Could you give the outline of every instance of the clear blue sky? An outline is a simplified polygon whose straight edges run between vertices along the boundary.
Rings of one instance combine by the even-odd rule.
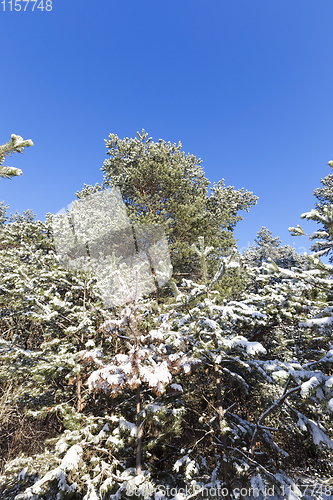
[[[12,132],[36,143],[21,155],[15,155],[5,163],[23,169],[24,177],[0,181],[0,199],[10,205],[10,211],[32,209],[43,221],[47,212],[56,212],[71,202],[84,183],[93,184],[102,180],[101,167],[106,156],[104,141],[110,132],[130,138],[143,128],[156,140],[181,141],[185,150],[202,158],[206,176],[213,182],[225,177],[226,184],[250,190],[260,197],[258,203],[240,222],[235,233],[241,249],[251,243],[262,225],[267,227],[286,244],[309,248],[308,239],[291,237],[286,229],[301,222],[305,229],[313,230],[311,223],[300,220],[300,214],[313,208],[315,201],[312,192],[330,171],[327,161],[333,158],[333,0],[121,0],[53,0],[52,11],[32,10],[32,1],[20,11],[9,11],[11,4],[6,0],[6,12],[0,2],[1,89],[0,142],[7,142]]]

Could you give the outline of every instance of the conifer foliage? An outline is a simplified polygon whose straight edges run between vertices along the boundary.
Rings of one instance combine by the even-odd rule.
[[[315,240],[315,242],[310,249],[319,256],[326,255],[330,255],[330,261],[333,262],[332,254],[333,244],[333,174],[329,174],[323,179],[321,181],[323,187],[315,189],[314,194],[318,201],[316,204],[316,208],[302,214],[301,219],[312,220],[321,225],[321,228],[309,235],[310,240]],[[297,227],[290,227],[289,230],[294,236],[305,235],[305,233],[299,224]],[[333,161],[329,161],[328,164],[333,170]]]
[[[91,265],[65,267],[57,254],[53,228],[54,217],[49,215],[45,223],[36,220],[31,212],[9,216],[3,203],[0,208],[0,423],[1,427],[0,498],[11,500],[118,500],[132,496],[155,499],[176,497],[176,488],[183,488],[176,498],[198,498],[209,490],[211,495],[236,500],[242,487],[249,498],[267,497],[267,491],[274,491],[275,498],[303,499],[302,485],[314,478],[327,491],[333,456],[333,430],[331,422],[333,409],[332,266],[324,264],[316,254],[284,264],[272,257],[253,259],[234,251],[227,256],[215,253],[218,264],[215,275],[209,276],[209,257],[214,250],[210,240],[199,234],[197,241],[188,241],[199,262],[199,273],[169,286],[172,293],[157,301],[155,292],[141,296],[123,288],[124,299],[120,304],[106,305]],[[226,278],[241,268],[245,279],[236,299],[221,296],[218,289],[219,280]],[[266,238],[278,244],[267,231],[262,230],[260,241]]]
[[[263,263],[272,260],[280,267],[287,268],[291,268],[296,266],[300,266],[306,260],[295,251],[294,248],[289,245],[281,246],[281,241],[279,237],[273,237],[272,232],[262,226],[258,232],[254,241],[255,244],[251,246],[244,252],[244,256],[247,261],[251,261],[251,265],[256,265],[260,267]]]
[[[0,146],[0,178],[5,178],[9,179],[13,177],[22,175],[22,170],[14,167],[3,166],[6,157],[11,155],[16,152],[22,153],[25,147],[33,146],[33,142],[29,139],[30,140],[25,140],[19,135],[12,134],[9,142],[5,144]]]
[[[215,247],[215,252],[211,254],[211,260],[216,264],[216,256],[223,255],[234,246],[233,230],[237,222],[243,218],[238,213],[243,210],[247,211],[256,204],[257,198],[253,193],[242,189],[236,190],[231,186],[225,186],[223,179],[208,189],[210,183],[204,174],[201,159],[182,150],[182,144],[167,143],[161,139],[155,143],[144,130],[135,137],[121,139],[115,134],[110,134],[106,144],[108,157],[103,164],[104,179],[103,186],[87,186],[77,195],[81,197],[98,189],[109,187],[119,187],[132,223],[148,224],[155,223],[161,224],[168,238],[172,264],[174,269],[174,277],[192,275],[199,270],[199,263],[191,247],[199,236],[204,236],[206,243]]]

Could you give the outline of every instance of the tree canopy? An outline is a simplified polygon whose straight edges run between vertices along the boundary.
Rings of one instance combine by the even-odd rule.
[[[214,247],[215,251],[209,256],[214,270],[218,267],[218,257],[227,253],[235,244],[233,233],[236,223],[241,220],[240,211],[248,211],[257,201],[257,197],[242,188],[237,190],[232,186],[224,186],[224,178],[209,188],[210,181],[205,177],[201,164],[202,160],[191,154],[185,154],[181,143],[175,144],[167,143],[161,139],[155,143],[144,130],[135,137],[121,139],[116,135],[111,133],[105,142],[108,156],[103,165],[104,179],[102,186],[88,186],[76,195],[82,197],[97,189],[119,187],[132,223],[155,223],[162,224],[168,239],[172,262],[175,276],[198,275],[199,263],[191,246],[200,236],[204,236],[206,244]]]
[[[294,248],[289,245],[281,245],[281,241],[279,237],[273,237],[273,233],[263,226],[258,232],[254,241],[254,245],[250,246],[244,253],[244,257],[247,261],[251,261],[252,265],[262,266],[263,263],[272,260],[280,267],[286,268],[290,268],[301,265],[305,260],[302,256],[297,253]]]
[[[96,275],[90,265],[91,255],[84,256],[86,265],[64,266],[57,252],[52,213],[44,222],[36,220],[32,211],[8,216],[2,202],[0,213],[0,497],[9,500],[121,500],[133,496],[148,499],[190,499],[201,496],[222,497],[231,500],[273,497],[277,500],[315,500],[331,493],[331,466],[333,459],[333,375],[333,293],[332,266],[322,263],[316,253],[299,259],[264,227],[259,233],[255,245],[245,256],[236,251],[219,257],[219,267],[214,276],[209,276],[210,255],[213,251],[201,234],[192,248],[200,269],[173,286],[171,293],[157,302],[152,294],[143,297],[124,286],[121,291],[125,299],[119,304],[105,305]],[[242,284],[236,297],[220,297],[218,280],[231,276],[241,268],[243,273]],[[83,211],[80,199],[76,208],[81,231],[92,225],[86,214],[102,219],[91,204]],[[149,221],[154,215],[149,211],[133,212],[133,220]],[[86,187],[82,197],[94,191],[99,195],[100,186]]]

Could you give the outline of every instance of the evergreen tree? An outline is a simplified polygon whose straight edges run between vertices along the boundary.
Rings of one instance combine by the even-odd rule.
[[[212,280],[209,275],[210,254],[213,250],[202,236],[193,250],[201,267],[200,280],[184,279],[179,287],[173,282],[174,299],[166,303],[141,298],[124,285],[120,292],[129,295],[116,306],[105,308],[87,255],[85,266],[61,267],[50,216],[45,223],[35,220],[31,211],[7,217],[5,205],[0,204],[0,424],[1,428],[0,497],[9,500],[119,500],[135,495],[145,499],[178,497],[173,488],[186,488],[185,498],[211,495],[233,500],[243,497],[267,498],[273,489],[276,500],[321,498],[332,493],[330,479],[333,450],[331,418],[333,410],[333,339],[332,266],[321,263],[317,255],[307,257],[299,266],[276,265],[286,249],[264,228],[257,238],[257,246],[247,260],[235,251],[219,258],[219,268]],[[243,267],[246,271],[242,288],[237,298],[219,298],[219,279]],[[78,219],[83,234],[90,223],[78,208]],[[311,485],[305,496],[304,470],[312,472]],[[103,225],[103,219],[92,209],[97,224]],[[111,224],[105,217],[105,228]]]
[[[104,309],[95,280],[88,269],[65,270],[60,266],[53,246],[50,220],[45,224],[34,220],[31,213],[22,216],[17,214],[2,228],[0,256],[0,377],[1,383],[0,408],[3,467],[0,479],[0,496],[9,500],[52,499],[102,500],[127,497],[134,492],[143,497],[154,498],[157,486],[164,488],[187,487],[190,496],[205,488],[224,488],[223,497],[236,500],[235,487],[255,488],[264,495],[265,488],[274,486],[277,499],[282,500],[288,491],[295,500],[303,498],[295,467],[310,468],[317,477],[329,476],[333,445],[330,420],[333,409],[332,350],[332,317],[330,267],[311,257],[306,268],[289,270],[263,262],[262,268],[248,264],[248,278],[239,300],[217,301],[218,293],[215,286],[220,276],[242,265],[241,255],[223,257],[219,271],[212,281],[207,278],[206,263],[210,253],[201,238],[198,248],[204,283],[186,279],[179,288],[175,286],[173,304],[161,304],[141,299],[122,307]],[[257,291],[252,290],[253,280],[258,282]],[[166,494],[168,500],[176,495]]]
[[[322,188],[315,188],[313,195],[318,199],[318,203],[316,205],[316,209],[322,208],[326,205],[333,204],[333,174],[328,174],[324,179],[320,179],[323,186]],[[328,161],[328,165],[333,169],[333,161]]]
[[[29,139],[30,140],[25,140],[20,136],[12,134],[11,139],[8,143],[0,146],[0,178],[9,178],[22,175],[22,170],[13,167],[3,166],[6,157],[11,155],[16,152],[22,153],[25,147],[33,146],[33,142]]]
[[[208,190],[209,182],[204,175],[201,165],[202,161],[194,156],[183,152],[181,142],[177,145],[161,140],[155,143],[144,130],[133,139],[120,139],[116,134],[110,134],[106,143],[108,158],[103,165],[104,179],[103,186],[86,186],[77,196],[82,197],[99,189],[118,186],[125,202],[131,222],[140,224],[153,223],[162,224],[167,235],[175,277],[198,274],[200,266],[191,245],[196,242],[199,236],[203,236],[207,245],[213,246],[215,250],[210,255],[208,267],[217,268],[217,258],[224,254],[234,246],[233,230],[236,224],[242,218],[238,211],[247,210],[256,203],[257,197],[243,189],[236,190],[231,186],[226,187],[223,179],[213,186],[209,194]]]
[[[300,218],[308,220],[313,220],[321,226],[320,229],[309,235],[310,240],[316,240],[314,244],[311,246],[311,250],[315,252],[319,256],[326,255],[330,255],[330,261],[333,262],[332,249],[333,251],[333,174],[330,174],[320,181],[324,187],[315,189],[313,194],[318,199],[318,203],[316,203],[316,208],[302,214]],[[295,236],[306,234],[299,224],[297,227],[290,227],[289,230]],[[329,161],[328,164],[333,170],[333,161]]]
[[[263,262],[268,262],[272,260],[280,267],[286,268],[290,269],[290,268],[301,265],[306,260],[296,252],[295,249],[288,245],[282,246],[281,241],[279,237],[273,237],[272,232],[263,226],[258,232],[254,242],[255,244],[251,246],[245,251],[243,255],[246,261],[251,262],[251,265],[262,266]]]

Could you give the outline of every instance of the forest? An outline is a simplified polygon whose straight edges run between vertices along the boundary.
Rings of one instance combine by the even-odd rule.
[[[127,498],[187,500],[191,498],[260,499],[317,499],[333,497],[333,428],[332,424],[333,404],[333,172],[326,175],[314,192],[315,206],[300,217],[317,223],[319,228],[308,236],[302,226],[289,227],[291,234],[312,240],[311,254],[299,254],[262,226],[252,246],[240,254],[233,232],[242,215],[258,202],[254,193],[226,185],[224,178],[211,186],[197,157],[183,152],[182,146],[161,140],[154,142],[144,130],[132,139],[108,135],[102,184],[84,185],[69,208],[38,221],[31,210],[9,214],[4,200],[0,205],[0,498],[6,500],[118,500]],[[6,158],[34,145],[13,134],[10,141],[0,147],[0,183],[19,182],[20,170],[4,166]]]

